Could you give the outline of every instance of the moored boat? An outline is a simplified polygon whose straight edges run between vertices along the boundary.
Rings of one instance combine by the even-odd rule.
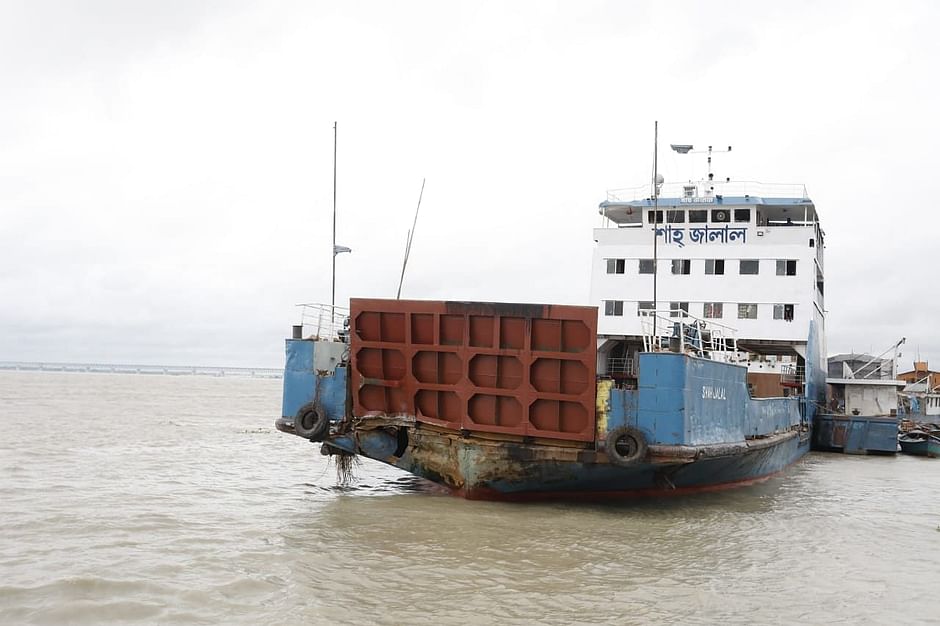
[[[920,456],[925,456],[933,458],[940,458],[940,438],[923,431],[912,431],[898,435],[898,441],[902,452],[906,454]]]
[[[837,451],[849,454],[896,454],[898,447],[898,432],[900,427],[898,390],[905,386],[905,382],[896,376],[900,348],[907,340],[902,338],[876,358],[869,355],[840,355],[829,360],[827,410],[818,413],[813,427],[813,448],[817,450]],[[891,358],[882,358],[892,352]]]
[[[288,343],[280,430],[322,443],[322,453],[344,457],[354,454],[381,461],[443,485],[467,498],[512,499],[626,497],[720,489],[762,480],[786,468],[809,450],[812,419],[825,398],[822,232],[813,204],[801,188],[715,181],[711,173],[707,180],[670,186],[656,183],[650,198],[613,191],[599,207],[605,224],[596,231],[590,306],[401,300],[352,299],[348,313],[328,314],[325,328],[302,327]]]

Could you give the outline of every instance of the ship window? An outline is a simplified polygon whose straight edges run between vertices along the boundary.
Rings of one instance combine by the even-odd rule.
[[[742,275],[755,275],[759,273],[759,260],[755,259],[742,259],[740,263],[739,273]]]
[[[787,321],[792,321],[794,316],[794,304],[775,304],[774,309],[773,318],[778,320],[781,319]]]
[[[687,302],[670,302],[670,317],[685,317],[688,315],[689,303]]]
[[[711,211],[711,221],[717,223],[725,223],[730,222],[729,211],[724,209],[716,209]]]
[[[607,262],[607,274],[625,274],[625,259],[617,259],[611,258],[606,260]]]
[[[605,316],[623,316],[623,301],[613,301],[607,300],[604,301],[605,307]]]
[[[639,301],[637,308],[637,315],[641,316],[654,310],[654,306],[652,301]]]
[[[757,303],[742,303],[738,305],[738,319],[757,319]]]
[[[685,223],[685,210],[667,210],[666,215],[666,221],[669,223]]]
[[[705,274],[710,275],[724,275],[724,259],[706,259],[705,264]]]
[[[639,259],[639,274],[654,274],[654,263],[653,259]]]
[[[809,241],[809,247],[814,247],[815,243],[814,239],[812,238],[810,238]]]
[[[707,210],[689,210],[688,212],[689,222],[692,223],[707,223]]]
[[[734,209],[734,222],[751,222],[751,209]]]
[[[796,276],[796,270],[797,260],[792,260],[778,259],[776,262],[776,275],[781,276]]]
[[[719,302],[714,303],[704,303],[703,317],[710,319],[719,319],[723,317],[723,303]]]
[[[677,275],[686,275],[690,274],[690,269],[691,261],[688,259],[673,259],[672,262],[672,274]]]
[[[663,211],[661,210],[656,211],[650,210],[648,213],[648,223],[654,223],[654,212],[655,214],[655,223],[659,224],[663,223]]]

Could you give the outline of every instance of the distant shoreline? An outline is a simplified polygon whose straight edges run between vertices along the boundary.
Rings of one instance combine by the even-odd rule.
[[[275,368],[225,367],[166,365],[113,364],[101,363],[69,363],[0,361],[0,371],[62,372],[71,373],[103,373],[122,374],[190,376],[237,377],[262,378],[282,378],[283,371]]]

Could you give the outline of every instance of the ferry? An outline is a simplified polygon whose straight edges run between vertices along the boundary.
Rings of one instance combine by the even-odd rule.
[[[277,429],[321,444],[321,452],[344,464],[353,454],[379,461],[437,483],[465,498],[510,500],[627,498],[715,490],[761,481],[785,469],[809,450],[814,416],[825,400],[824,234],[814,205],[803,187],[715,179],[708,148],[709,175],[695,182],[668,183],[655,176],[651,185],[609,192],[599,206],[599,227],[595,229],[589,306],[405,300],[351,299],[349,309],[309,305],[287,344],[282,410]]]

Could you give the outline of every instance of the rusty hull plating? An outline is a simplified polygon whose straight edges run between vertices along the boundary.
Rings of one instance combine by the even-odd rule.
[[[455,494],[471,499],[506,500],[571,499],[599,499],[682,494],[699,491],[709,491],[758,482],[781,471],[807,450],[807,445],[795,430],[736,444],[709,446],[650,446],[648,455],[643,461],[626,467],[613,463],[605,451],[583,443],[478,435],[450,432],[434,427],[423,427],[400,420],[394,427],[390,420],[378,418],[357,419],[350,436],[339,436],[327,444],[344,451],[357,453],[389,464],[447,487]]]

